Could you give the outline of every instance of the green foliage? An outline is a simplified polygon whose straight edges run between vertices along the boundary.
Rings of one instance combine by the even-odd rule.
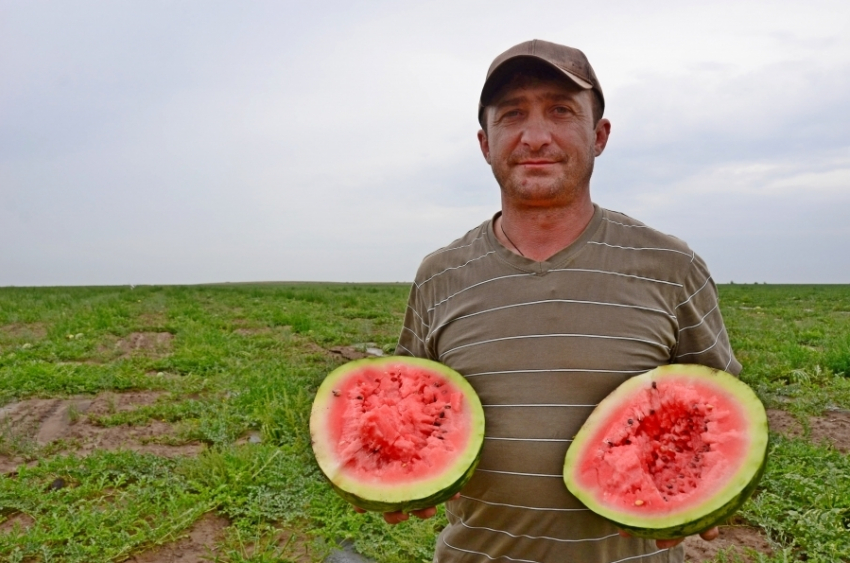
[[[719,286],[722,310],[736,355],[744,367],[740,377],[755,389],[767,406],[787,409],[798,414],[817,415],[830,408],[850,409],[850,286],[823,286],[739,285]]]
[[[27,526],[5,526],[0,533],[0,561],[122,561],[153,546],[173,542],[209,510],[229,519],[230,525],[210,559],[221,563],[318,560],[341,541],[380,563],[431,561],[435,535],[447,523],[443,510],[433,519],[387,526],[378,514],[357,514],[326,484],[311,454],[308,421],[313,395],[323,376],[343,361],[325,350],[333,346],[370,342],[391,352],[401,327],[409,286],[398,284],[250,284],[188,287],[0,288],[0,404],[35,396],[94,395],[103,391],[162,390],[156,403],[90,417],[100,426],[145,425],[156,419],[177,425],[165,443],[203,442],[205,448],[198,457],[169,459],[140,453],[96,451],[83,459],[74,455],[74,443],[37,444],[31,435],[0,420],[0,455],[38,461],[34,466],[19,465],[16,474],[0,475],[0,523],[27,515],[34,520]],[[751,285],[720,286],[722,309],[737,356],[745,366],[741,378],[753,386],[768,406],[788,410],[801,418],[830,409],[850,409],[850,287]],[[774,556],[753,554],[752,561],[848,561],[849,457],[825,446],[775,436],[766,475],[755,498],[745,506],[743,517],[766,531],[774,545]],[[139,333],[169,333],[168,345],[162,349],[130,350],[120,344]],[[734,554],[719,554],[717,561],[735,561]],[[60,478],[64,486],[51,487]]]
[[[758,493],[744,508],[743,516],[764,529],[784,550],[775,558],[764,561],[782,561],[789,551],[793,559],[822,563],[832,563],[850,560],[850,457],[831,448],[813,444],[807,440],[791,440],[775,435],[769,453],[769,463]]]
[[[58,456],[42,462],[34,468],[20,467],[15,477],[0,476],[0,506],[5,514],[23,513],[33,518],[33,524],[26,529],[14,528],[10,533],[0,534],[0,558],[11,561],[62,561],[86,563],[124,559],[133,549],[169,542],[210,508],[210,502],[199,491],[189,491],[183,481],[173,473],[173,462],[159,457],[128,452],[97,452],[84,458]]]

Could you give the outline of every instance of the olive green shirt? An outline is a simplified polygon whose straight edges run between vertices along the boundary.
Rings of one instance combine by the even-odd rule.
[[[682,547],[659,551],[654,541],[620,538],[615,527],[593,514],[567,491],[562,476],[564,457],[570,442],[595,405],[626,379],[667,363],[700,363],[737,374],[741,368],[733,355],[718,304],[717,290],[703,261],[683,241],[661,233],[625,215],[597,207],[590,223],[575,242],[543,263],[515,255],[496,240],[491,219],[423,260],[412,289],[397,353],[438,360],[463,374],[479,394],[485,410],[486,434],[480,465],[459,499],[445,504],[450,524],[438,537],[434,561],[441,563],[502,562],[557,563],[682,562]]]

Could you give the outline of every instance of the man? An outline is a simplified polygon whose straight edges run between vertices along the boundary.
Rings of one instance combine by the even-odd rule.
[[[604,99],[599,82],[583,53],[571,48],[537,40],[516,45],[495,59],[488,72],[479,102],[479,146],[501,189],[501,213],[424,259],[413,286],[397,352],[441,361],[463,374],[477,391],[484,405],[487,429],[480,466],[459,497],[445,504],[450,524],[438,537],[435,558],[439,562],[667,562],[683,560],[680,538],[657,542],[627,537],[579,503],[565,488],[561,473],[569,442],[597,403],[626,379],[665,363],[699,363],[739,373],[718,307],[716,290],[705,264],[680,240],[658,232],[625,215],[597,207],[591,200],[590,181],[595,159],[605,149],[612,125],[603,117]],[[393,512],[384,516],[392,524],[408,517]],[[415,515],[428,518],[435,511],[430,508]],[[705,539],[716,537],[716,529],[704,534]]]

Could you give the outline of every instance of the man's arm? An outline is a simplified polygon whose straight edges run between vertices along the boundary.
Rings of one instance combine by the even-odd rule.
[[[736,375],[741,372],[741,364],[735,359],[720,309],[717,289],[705,263],[698,255],[694,255],[689,272],[682,289],[680,300],[675,309],[678,325],[677,344],[671,355],[671,363],[691,363],[704,365],[723,370]]]

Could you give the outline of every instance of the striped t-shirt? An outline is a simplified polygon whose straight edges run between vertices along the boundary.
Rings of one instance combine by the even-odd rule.
[[[462,373],[477,391],[484,406],[486,425],[485,442],[479,467],[459,499],[446,504],[450,524],[437,539],[435,561],[442,563],[500,562],[557,563],[682,562],[682,547],[660,551],[653,541],[618,537],[617,529],[589,511],[568,492],[562,478],[564,457],[573,437],[597,403],[627,378],[667,363],[698,363],[737,373],[741,370],[732,353],[718,305],[717,290],[703,261],[680,240],[654,230],[625,215],[596,207],[591,222],[575,242],[543,263],[516,256],[496,240],[491,219],[458,240],[426,257],[416,275],[397,352],[439,361]]]

